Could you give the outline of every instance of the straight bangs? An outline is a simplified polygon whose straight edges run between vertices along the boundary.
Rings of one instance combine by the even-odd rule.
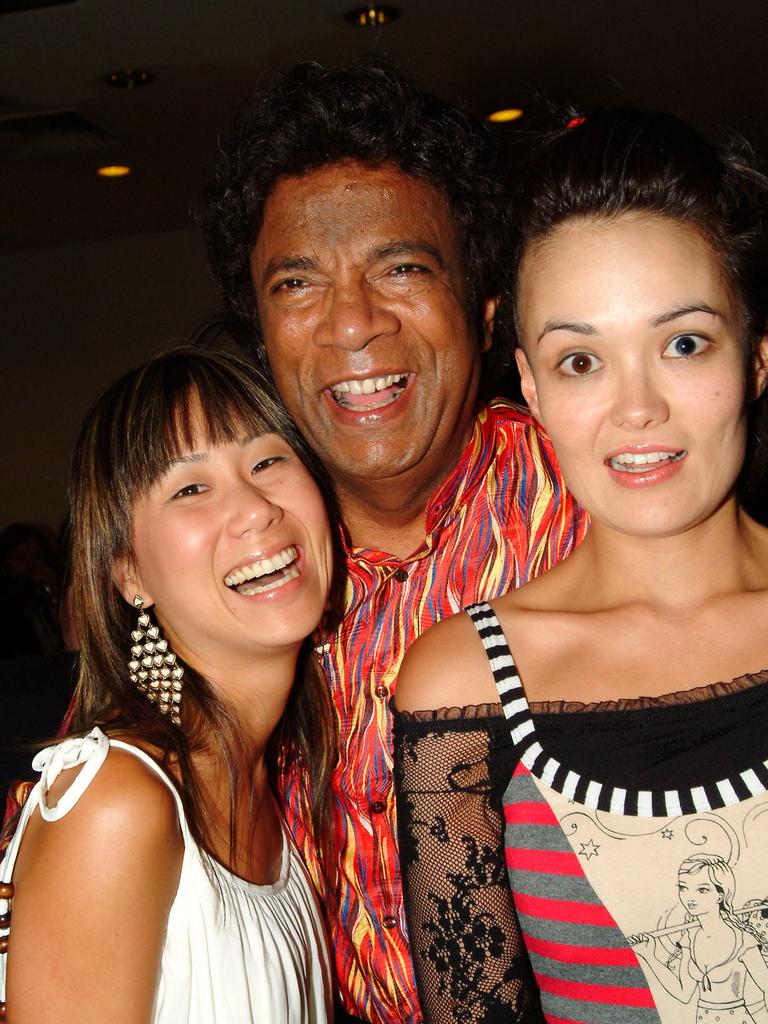
[[[122,493],[131,502],[151,488],[173,462],[202,441],[212,445],[235,443],[267,433],[276,433],[297,448],[297,431],[286,412],[272,396],[269,382],[252,366],[231,355],[222,355],[201,359],[199,351],[185,348],[172,351],[135,372],[130,386],[124,389],[112,408],[111,441],[117,449],[112,452],[109,464],[120,471]]]

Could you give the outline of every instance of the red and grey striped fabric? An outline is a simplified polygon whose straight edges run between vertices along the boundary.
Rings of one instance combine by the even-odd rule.
[[[506,859],[519,920],[541,996],[545,1017],[552,1024],[659,1024],[660,1018],[640,964],[620,929],[595,893],[548,803],[542,798],[526,767],[519,765],[505,795],[506,837]]]

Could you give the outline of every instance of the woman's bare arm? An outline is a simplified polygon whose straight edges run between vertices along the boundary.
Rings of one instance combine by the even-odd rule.
[[[58,821],[44,822],[37,811],[32,815],[20,848],[13,879],[15,886],[9,942],[6,984],[7,1021],[12,1024],[58,1024],[65,1019],[84,1024],[141,1024],[150,1020],[158,977],[163,938],[181,869],[183,846],[174,798],[162,781],[134,756],[113,748],[95,778],[71,811]],[[65,771],[48,794],[48,804],[53,806],[72,782],[76,770]]]

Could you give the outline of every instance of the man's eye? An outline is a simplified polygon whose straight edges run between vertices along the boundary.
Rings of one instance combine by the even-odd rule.
[[[577,376],[592,374],[602,366],[602,362],[596,357],[588,353],[582,352],[578,352],[565,357],[560,364],[560,369],[567,375]]]
[[[663,355],[669,358],[687,358],[703,353],[709,345],[708,340],[701,336],[693,334],[683,334],[675,337],[669,342],[664,351]]]
[[[428,268],[421,265],[407,263],[394,266],[390,272],[394,276],[405,276],[429,273]]]
[[[277,282],[271,289],[273,293],[280,292],[280,291],[287,292],[297,291],[306,286],[307,282],[303,279],[297,278],[289,278]]]

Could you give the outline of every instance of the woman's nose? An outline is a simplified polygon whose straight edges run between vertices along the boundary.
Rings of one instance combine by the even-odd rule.
[[[616,425],[635,430],[644,430],[667,421],[669,417],[669,406],[660,386],[651,371],[639,368],[635,369],[622,375],[618,381],[613,407],[613,420]]]
[[[240,488],[234,505],[231,521],[231,528],[234,533],[241,534],[249,531],[264,532],[283,518],[283,511],[281,506],[273,502],[260,490],[252,485],[247,484]]]

